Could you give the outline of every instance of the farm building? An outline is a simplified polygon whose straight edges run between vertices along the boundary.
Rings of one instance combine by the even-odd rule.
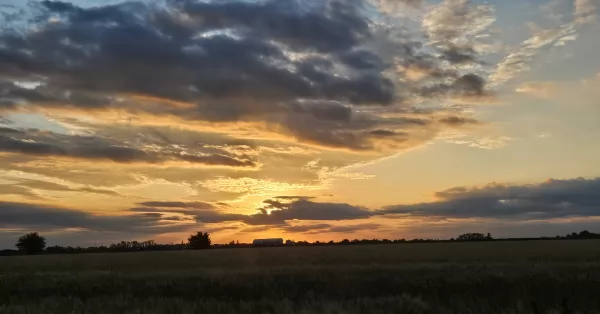
[[[274,246],[283,245],[284,241],[282,238],[273,238],[271,239],[257,239],[253,240],[253,245],[260,246]]]

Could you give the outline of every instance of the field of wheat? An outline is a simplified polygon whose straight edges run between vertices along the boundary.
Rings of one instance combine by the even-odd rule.
[[[578,241],[553,241],[403,244],[343,246],[229,249],[194,251],[26,256],[0,258],[0,313],[305,313],[532,313],[600,313],[600,240],[582,240]]]

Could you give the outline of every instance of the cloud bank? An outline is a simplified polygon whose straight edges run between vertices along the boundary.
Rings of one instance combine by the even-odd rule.
[[[494,183],[481,187],[468,188],[463,186],[435,193],[440,200],[436,202],[411,205],[399,205],[386,207],[379,213],[384,214],[398,214],[421,217],[466,218],[491,218],[521,220],[530,220],[572,217],[600,217],[600,196],[597,192],[600,188],[600,179],[588,179],[579,178],[568,180],[557,180],[551,179],[543,183],[527,185],[515,185]]]
[[[389,221],[397,220],[401,225],[404,218],[414,222],[414,218],[426,219],[447,220],[444,228],[454,230],[460,227],[464,220],[469,219],[465,224],[470,225],[473,219],[481,219],[483,225],[498,226],[508,222],[516,224],[538,224],[545,222],[552,224],[558,219],[600,218],[600,197],[597,192],[600,188],[600,179],[588,179],[578,178],[569,180],[548,180],[539,184],[515,185],[494,183],[479,187],[458,187],[435,193],[438,201],[427,203],[407,205],[395,205],[373,210],[348,204],[318,202],[305,199],[270,199],[264,201],[265,206],[261,207],[256,214],[228,213],[223,205],[199,202],[175,202],[157,201],[145,202],[123,214],[103,215],[91,214],[79,210],[25,203],[0,202],[0,228],[46,231],[74,230],[89,232],[116,232],[138,234],[161,234],[186,231],[201,224],[206,228],[214,228],[215,232],[223,231],[256,232],[275,230],[294,233],[319,234],[352,233],[367,230],[375,230],[389,226],[373,219],[384,218]],[[240,223],[236,226],[220,224],[223,223]],[[561,228],[567,228],[562,221]]]
[[[446,34],[431,25],[426,31],[437,44],[424,50],[425,37],[382,22],[385,16],[367,1],[303,1],[287,0],[251,2],[233,1],[197,1],[187,0],[155,3],[131,2],[86,8],[62,1],[40,1],[20,22],[0,32],[0,94],[2,98],[2,111],[13,111],[23,107],[50,110],[71,110],[102,116],[103,111],[174,119],[183,123],[254,123],[264,130],[285,135],[295,140],[323,147],[358,151],[410,146],[419,141],[418,128],[436,129],[423,116],[423,124],[416,126],[401,118],[385,118],[381,115],[393,108],[410,108],[412,99],[474,98],[489,95],[484,79],[476,73],[452,70],[445,63],[460,64],[477,62],[478,47],[469,47],[459,34],[471,37],[486,28],[494,19],[479,17],[490,12],[478,7],[466,17],[473,22],[462,26],[453,25],[462,17],[454,16],[450,21],[456,33]],[[427,73],[418,80],[411,79],[411,72]]]
[[[493,183],[480,187],[458,187],[438,192],[434,195],[439,201],[409,205],[394,205],[375,210],[343,203],[323,203],[301,198],[292,200],[280,199],[270,199],[264,201],[265,206],[259,209],[259,213],[250,215],[234,214],[225,214],[213,211],[205,211],[197,212],[185,210],[190,205],[180,204],[181,212],[195,216],[199,222],[216,222],[239,221],[249,225],[283,225],[293,220],[320,221],[344,221],[365,219],[382,216],[388,218],[417,217],[460,218],[482,218],[524,220],[543,220],[570,217],[600,217],[600,197],[597,192],[600,187],[600,179],[587,179],[579,178],[569,180],[558,180],[552,179],[538,184],[520,185]]]

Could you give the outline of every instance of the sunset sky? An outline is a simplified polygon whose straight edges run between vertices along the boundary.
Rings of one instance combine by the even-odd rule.
[[[0,0],[0,249],[11,247],[21,233],[39,231],[51,245],[94,245],[129,239],[179,243],[197,230],[210,232],[214,243],[270,237],[309,241],[372,238],[450,238],[466,232],[489,232],[498,237],[551,236],[584,230],[600,231],[600,0],[505,0],[499,1],[337,0],[179,0],[127,2],[98,0],[48,1]]]

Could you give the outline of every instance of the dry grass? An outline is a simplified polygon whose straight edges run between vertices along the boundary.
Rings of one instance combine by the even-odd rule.
[[[247,249],[198,251],[42,256],[0,258],[0,313],[399,313],[600,313],[600,241],[555,241],[415,244]]]

